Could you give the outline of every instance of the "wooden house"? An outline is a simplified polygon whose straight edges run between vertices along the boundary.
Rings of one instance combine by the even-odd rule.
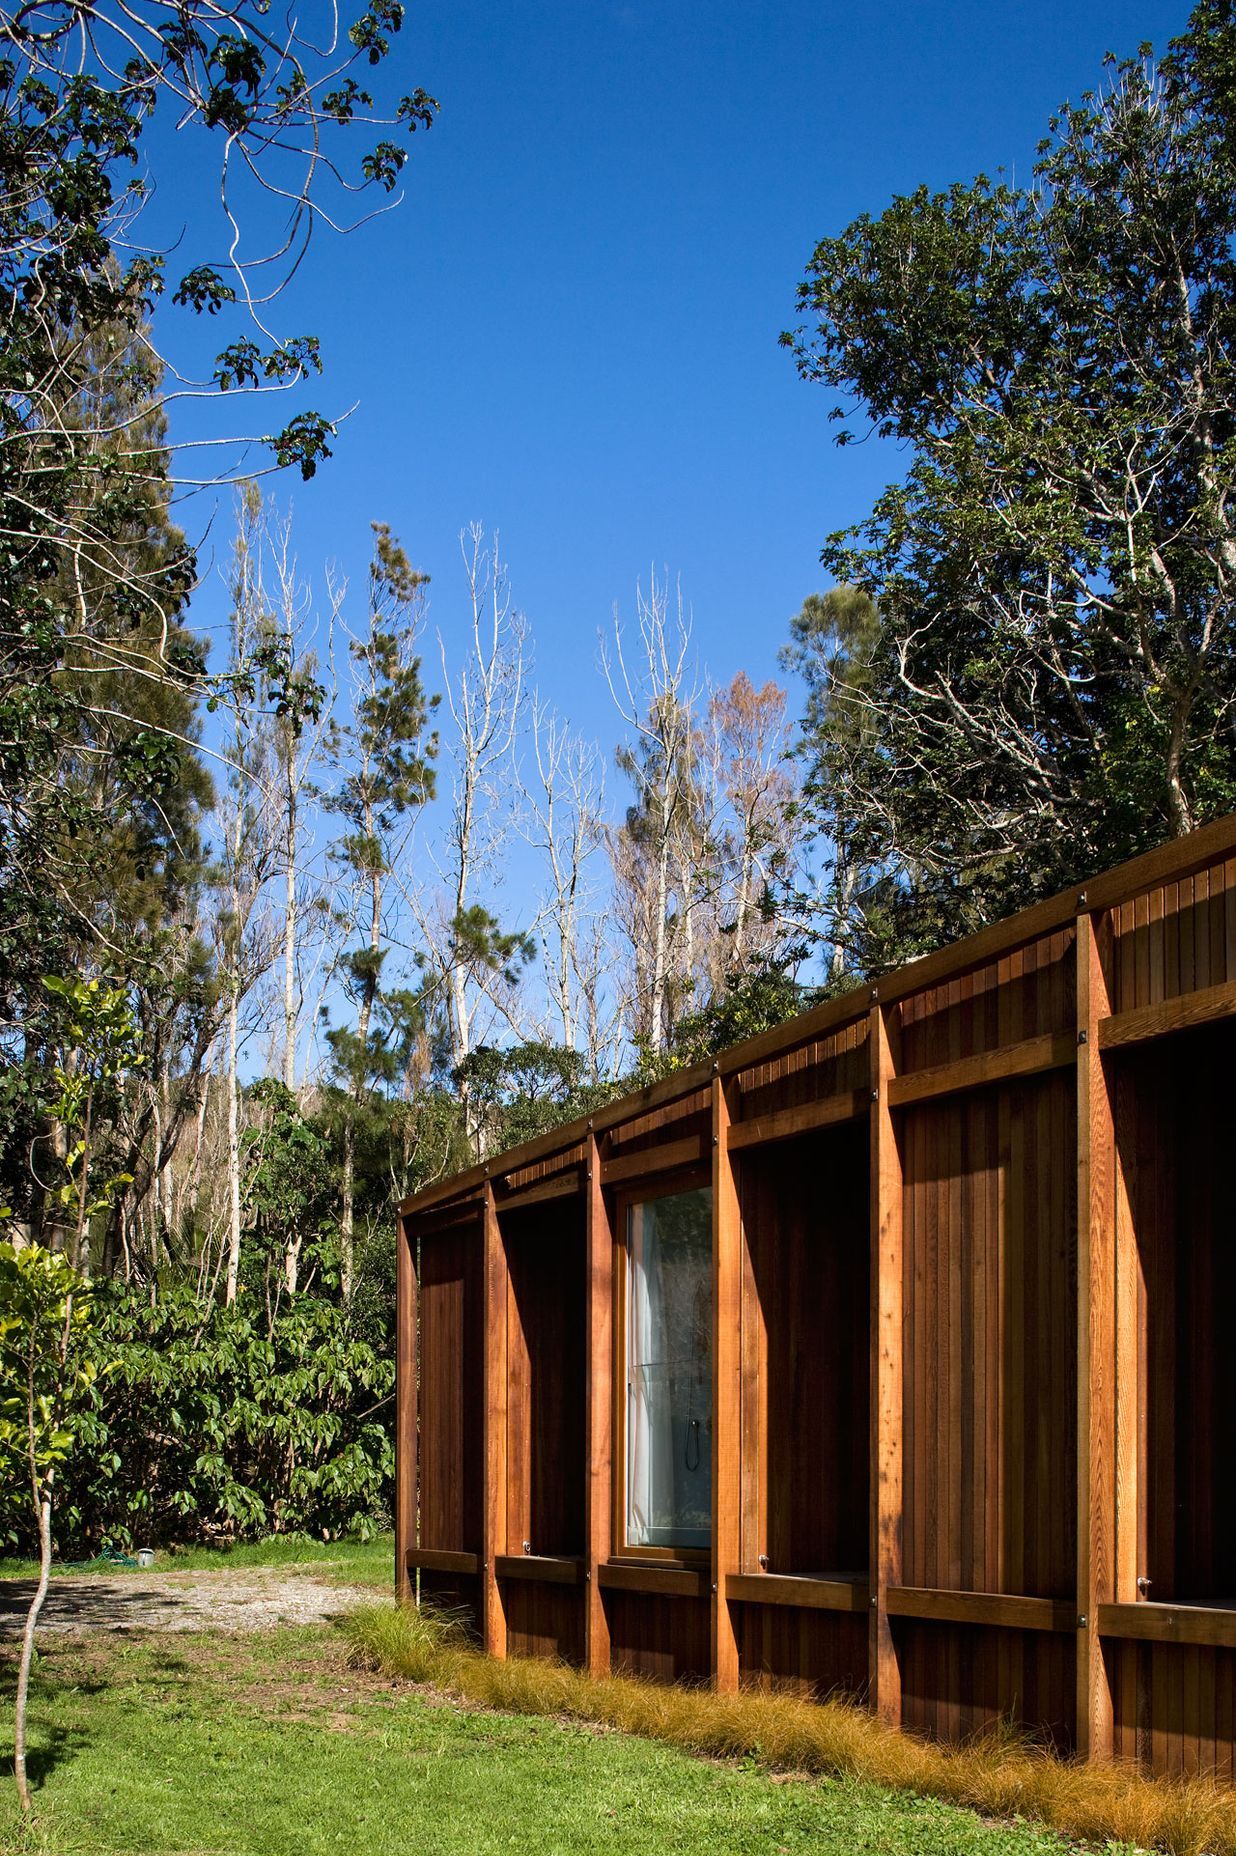
[[[950,1740],[1008,1718],[1094,1759],[1125,1755],[1155,1773],[1236,1768],[1236,819],[1229,818],[824,1005],[777,1029],[417,1195],[401,1206],[397,1510],[398,1583],[465,1609],[491,1655],[556,1655],[594,1670],[857,1695],[888,1721]]]

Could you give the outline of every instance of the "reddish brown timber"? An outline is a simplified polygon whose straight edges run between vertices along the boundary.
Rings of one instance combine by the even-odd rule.
[[[604,1162],[601,1169],[601,1183],[607,1186],[661,1172],[698,1163],[704,1150],[699,1136],[689,1136],[676,1141],[667,1142]]]
[[[762,1573],[758,1574],[730,1574],[725,1583],[728,1600],[757,1604],[768,1604],[806,1609],[863,1613],[869,1609],[869,1587],[866,1579],[856,1580],[808,1576]]]
[[[483,1552],[481,1602],[481,1621],[484,1647],[491,1656],[506,1656],[506,1627],[504,1607],[493,1568],[496,1555],[504,1550],[506,1542],[508,1351],[508,1305],[509,1285],[505,1247],[502,1242],[492,1185],[486,1186],[484,1214],[484,1331]]]
[[[465,1574],[476,1574],[480,1567],[480,1556],[474,1553],[420,1548],[411,1548],[405,1555],[406,1566],[428,1571],[451,1572]]]
[[[1139,1007],[1101,1018],[1098,1024],[1099,1045],[1103,1050],[1141,1042],[1236,1015],[1236,982],[1230,981],[1144,1007]]]
[[[582,1559],[572,1556],[517,1555],[503,1554],[495,1557],[495,1572],[498,1579],[519,1579],[547,1583],[575,1585],[584,1581],[585,1569]]]
[[[1019,1595],[960,1591],[902,1586],[889,1586],[886,1597],[887,1610],[891,1615],[926,1620],[1043,1631],[1073,1632],[1077,1625],[1077,1610],[1072,1600],[1046,1599]]]
[[[893,1077],[889,1083],[889,1100],[893,1107],[980,1087],[994,1082],[1043,1073],[1053,1069],[1069,1067],[1076,1063],[1076,1033],[1068,1031],[1047,1033],[942,1065]]]
[[[601,1151],[595,1133],[588,1133],[586,1224],[585,1399],[585,1543],[589,1576],[585,1598],[584,1661],[592,1675],[608,1674],[612,1662],[608,1618],[600,1593],[597,1569],[610,1550],[612,1513],[613,1349],[614,1236],[606,1196],[601,1185]]]
[[[498,1197],[496,1201],[499,1214],[578,1195],[581,1184],[580,1168],[576,1167],[541,1183]]]
[[[826,1097],[815,1102],[800,1104],[730,1123],[727,1134],[727,1146],[732,1151],[772,1143],[864,1116],[869,1110],[869,1095],[868,1091],[850,1090]]]
[[[742,1247],[741,1212],[728,1139],[737,1086],[716,1075],[712,1088],[713,1292],[713,1368],[711,1654],[714,1681],[719,1693],[733,1693],[740,1683],[738,1643],[727,1595],[727,1578],[741,1563],[740,1475],[741,1401],[741,1325]]]
[[[642,1562],[613,1559],[601,1563],[598,1569],[598,1581],[601,1586],[612,1589],[659,1595],[698,1598],[704,1595],[707,1582],[703,1572],[689,1568],[671,1567],[655,1561]]]
[[[411,1597],[406,1554],[415,1545],[417,1505],[417,1422],[416,1299],[417,1291],[414,1240],[405,1220],[397,1218],[396,1341],[395,1531],[396,1535],[396,1598],[403,1603]]]
[[[1140,1601],[1135,1603],[1103,1604],[1098,1607],[1098,1631],[1100,1636],[1161,1643],[1205,1646],[1231,1649],[1236,1648],[1236,1606],[1222,1608]]]

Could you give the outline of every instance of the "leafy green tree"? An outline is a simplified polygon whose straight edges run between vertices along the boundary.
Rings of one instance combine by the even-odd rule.
[[[290,17],[272,28],[265,0],[190,1],[169,11],[150,0],[90,0],[71,8],[41,0],[0,7],[0,292],[6,311],[0,362],[0,867],[0,1134],[6,1175],[39,1132],[40,971],[80,964],[84,941],[114,964],[138,925],[145,975],[163,980],[173,944],[198,1016],[207,1008],[194,948],[149,927],[196,862],[195,821],[207,789],[185,721],[205,687],[200,653],[178,624],[194,563],[167,517],[171,480],[229,475],[245,437],[232,421],[237,395],[301,389],[321,368],[315,336],[272,332],[271,300],[299,267],[314,228],[338,221],[329,190],[391,192],[407,154],[391,134],[430,126],[437,106],[418,88],[387,105],[372,93],[404,18],[400,0],[373,0],[324,46]],[[146,193],[150,125],[161,111],[176,119],[178,151],[194,138],[217,152],[225,238],[213,226],[179,252],[176,272],[132,231]],[[158,299],[163,334],[194,322],[224,331],[209,380],[188,381],[165,371],[148,329]],[[264,440],[271,463],[312,475],[334,436],[327,418],[302,403]],[[178,466],[165,429],[166,410],[180,390],[227,406],[206,450]],[[229,267],[203,260],[203,249],[221,243],[234,253]]]
[[[1231,0],[1205,0],[1156,71],[1148,54],[1113,66],[1102,89],[1056,115],[1028,189],[980,179],[935,195],[923,188],[819,244],[798,297],[805,321],[788,341],[803,375],[864,408],[876,431],[908,448],[913,462],[864,523],[830,537],[821,558],[838,580],[873,596],[880,626],[860,679],[847,678],[841,712],[821,715],[813,734],[817,773],[850,867],[877,873],[881,905],[855,938],[855,964],[873,968],[967,929],[1173,833],[1181,833],[1236,803],[1233,745],[1236,408],[1232,369],[1236,330],[1236,24]]]
[[[32,1805],[26,1765],[26,1715],[36,1627],[49,1585],[52,1550],[52,1516],[55,1479],[75,1443],[75,1409],[96,1377],[93,1362],[78,1357],[77,1350],[90,1321],[89,1289],[65,1256],[36,1245],[17,1246],[0,1242],[0,1481],[10,1539],[17,1538],[12,1510],[24,1502],[38,1532],[40,1573],[24,1627],[16,1693],[14,1771],[22,1809],[28,1813]]]
[[[858,806],[849,784],[852,771],[872,747],[878,714],[872,702],[872,663],[879,637],[879,613],[869,593],[843,585],[824,595],[810,594],[791,623],[791,642],[781,653],[782,662],[801,676],[808,692],[803,721],[803,756],[809,765],[796,803],[826,848],[824,933],[829,946],[829,980],[834,987],[847,983],[853,940],[872,909],[879,889],[879,869],[864,864],[854,835]],[[804,895],[797,898],[799,916],[806,921],[812,917],[812,899]]]
[[[475,1120],[478,1151],[500,1152],[585,1114],[614,1096],[614,1087],[588,1081],[584,1054],[564,1046],[531,1041],[504,1048],[481,1046],[469,1054],[456,1073],[457,1084],[467,1086]]]

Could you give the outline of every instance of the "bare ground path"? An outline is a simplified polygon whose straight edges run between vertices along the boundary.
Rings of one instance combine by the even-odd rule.
[[[100,1632],[165,1631],[242,1633],[294,1624],[322,1623],[373,1595],[372,1591],[315,1577],[313,1566],[154,1573],[108,1578],[93,1575],[59,1576],[51,1582],[40,1620],[40,1630],[84,1635]],[[0,1641],[19,1635],[36,1585],[32,1580],[0,1580]]]

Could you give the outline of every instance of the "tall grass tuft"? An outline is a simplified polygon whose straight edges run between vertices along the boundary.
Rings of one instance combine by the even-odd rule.
[[[588,1722],[715,1757],[756,1757],[771,1769],[844,1777],[941,1798],[1001,1818],[1019,1817],[1040,1821],[1065,1836],[1090,1843],[1112,1842],[1176,1856],[1236,1856],[1236,1790],[1206,1778],[1150,1779],[1124,1766],[1090,1766],[1054,1756],[1006,1730],[946,1748],[882,1725],[857,1705],[841,1700],[810,1702],[792,1695],[753,1690],[725,1696],[703,1687],[667,1686],[620,1674],[595,1679],[561,1663],[537,1659],[492,1660],[471,1647],[457,1620],[446,1614],[386,1604],[360,1606],[343,1621],[354,1665],[437,1687],[470,1704],[516,1713],[547,1715]]]

